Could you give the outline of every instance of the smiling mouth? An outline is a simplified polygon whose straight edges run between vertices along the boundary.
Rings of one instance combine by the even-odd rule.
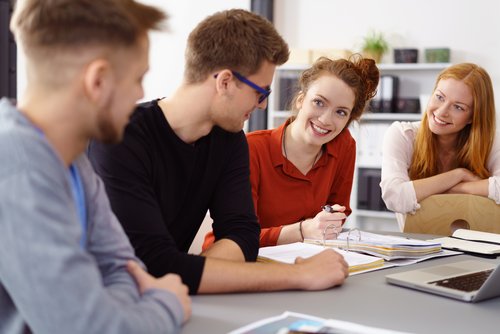
[[[311,127],[315,133],[319,134],[320,135],[325,135],[330,133],[332,131],[330,130],[324,129],[318,126],[311,122]]]
[[[434,122],[440,125],[445,125],[452,124],[447,122],[446,122],[440,119],[435,115],[433,113],[433,116]]]

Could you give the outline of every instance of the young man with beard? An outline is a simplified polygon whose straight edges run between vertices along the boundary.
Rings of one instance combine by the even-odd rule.
[[[183,322],[189,318],[191,310],[187,287],[182,284],[178,276],[169,274],[157,280],[142,269],[125,234],[112,212],[101,181],[94,172],[85,154],[89,140],[94,139],[109,143],[119,141],[135,104],[143,95],[142,78],[148,69],[148,30],[158,28],[166,16],[158,9],[129,0],[19,0],[12,19],[11,27],[26,56],[28,79],[26,92],[17,105],[6,99],[0,100],[0,232],[0,333],[178,333]]]

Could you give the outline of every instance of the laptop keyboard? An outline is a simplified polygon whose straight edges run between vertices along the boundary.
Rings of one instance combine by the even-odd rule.
[[[441,280],[430,282],[430,284],[435,284],[439,286],[455,289],[467,292],[470,292],[478,290],[486,280],[493,271],[493,269],[475,273],[458,276]]]

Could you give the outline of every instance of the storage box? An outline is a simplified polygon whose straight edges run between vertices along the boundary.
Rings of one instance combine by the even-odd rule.
[[[397,63],[417,63],[418,61],[418,49],[394,49],[394,62]]]
[[[425,61],[428,63],[446,63],[450,62],[450,49],[448,48],[429,48],[425,49]]]

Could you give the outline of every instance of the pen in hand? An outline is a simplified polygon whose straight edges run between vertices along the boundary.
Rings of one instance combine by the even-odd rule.
[[[326,212],[330,213],[339,212],[339,211],[343,212],[345,209],[345,207],[340,205],[336,204],[332,206],[333,205],[326,205],[322,206],[321,209]]]
[[[324,205],[323,207],[322,205],[322,210],[330,213],[333,213],[334,211],[331,205]]]

